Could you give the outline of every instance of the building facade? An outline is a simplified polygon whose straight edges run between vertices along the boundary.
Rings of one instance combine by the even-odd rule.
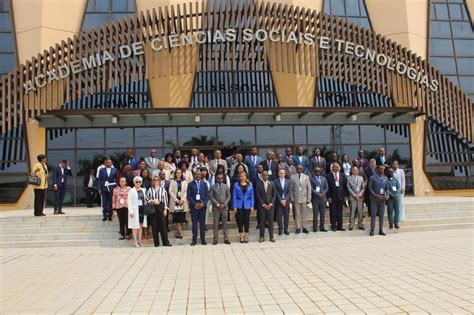
[[[25,186],[25,178],[38,153],[46,153],[49,165],[56,165],[62,159],[69,159],[74,175],[65,201],[73,206],[84,201],[82,176],[98,164],[101,157],[108,154],[118,161],[126,149],[134,148],[139,156],[146,156],[152,147],[161,155],[178,147],[185,151],[196,146],[209,153],[218,148],[229,154],[236,147],[244,153],[253,146],[283,152],[286,147],[303,146],[309,156],[316,147],[322,147],[324,155],[334,151],[355,158],[358,150],[363,149],[369,158],[384,146],[390,159],[398,159],[408,175],[408,191],[416,195],[472,195],[474,189],[472,142],[473,133],[474,65],[473,1],[453,0],[320,0],[316,1],[294,0],[255,1],[251,0],[214,0],[193,2],[173,0],[0,0],[0,56],[2,124],[0,174],[0,209],[23,209],[32,207],[32,187]]]

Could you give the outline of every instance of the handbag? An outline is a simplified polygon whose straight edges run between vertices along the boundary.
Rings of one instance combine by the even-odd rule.
[[[41,180],[39,176],[33,175],[29,175],[31,176],[28,176],[26,180],[27,184],[38,186],[42,185],[41,184]]]
[[[153,215],[155,214],[156,210],[156,206],[154,205],[146,204],[144,207],[144,215],[148,216]]]

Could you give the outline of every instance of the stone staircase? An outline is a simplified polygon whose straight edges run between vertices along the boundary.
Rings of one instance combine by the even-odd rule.
[[[67,215],[59,216],[33,217],[31,213],[23,211],[21,215],[9,215],[0,218],[0,248],[43,247],[62,246],[66,247],[77,246],[131,246],[131,241],[119,241],[118,224],[115,215],[112,222],[103,222],[99,209],[70,208],[66,209]],[[474,229],[474,199],[464,198],[455,202],[441,201],[412,202],[405,202],[406,219],[401,224],[401,229],[388,230],[387,218],[385,225],[386,234],[408,232],[467,228]],[[171,243],[175,245],[188,245],[191,241],[191,222],[184,227],[184,239],[176,239],[173,225],[171,224],[172,230],[169,234]],[[365,216],[364,223],[367,231],[356,230],[336,233],[330,232],[324,234],[325,237],[338,236],[364,236],[369,234],[370,218]],[[294,234],[295,228],[295,223],[290,212],[290,235],[275,236],[276,240],[312,237],[323,233]],[[239,236],[233,215],[229,225],[229,233],[231,242],[238,242]],[[258,230],[256,230],[256,218],[254,213],[251,217],[251,227],[250,231],[251,241],[258,241]],[[210,216],[208,226],[207,239],[208,243],[212,243],[212,220]],[[348,208],[344,208],[344,216],[345,228],[348,229]],[[312,214],[308,214],[308,226],[311,232],[312,220]],[[326,225],[329,230],[329,211],[327,211]],[[219,232],[219,240],[222,244],[222,232]],[[414,201],[418,198],[410,197],[405,199]],[[144,244],[152,245],[152,241],[144,241]]]

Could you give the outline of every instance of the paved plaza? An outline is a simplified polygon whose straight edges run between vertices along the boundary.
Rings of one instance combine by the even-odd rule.
[[[473,229],[399,233],[384,237],[351,236],[347,233],[315,233],[300,238],[275,242],[224,245],[188,246],[131,248],[102,247],[1,249],[1,313],[82,314],[123,314],[128,313],[179,314],[300,314],[340,313],[353,314],[395,314],[402,313],[425,314],[470,314],[474,313],[473,274]]]

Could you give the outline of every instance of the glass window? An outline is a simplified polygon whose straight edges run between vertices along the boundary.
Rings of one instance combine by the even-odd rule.
[[[450,39],[432,39],[430,42],[430,55],[435,56],[452,56],[454,53],[452,40]]]
[[[341,143],[346,144],[350,144],[359,143],[359,127],[356,125],[343,125],[345,126],[340,126],[341,130]]]
[[[448,10],[447,4],[436,3],[435,6],[436,18],[438,19],[445,20],[449,19]]]
[[[16,65],[16,59],[14,54],[12,53],[8,53],[10,54],[0,54],[0,74],[4,74],[7,73],[13,69]]]
[[[13,175],[2,175],[0,178],[0,203],[12,203],[16,202],[23,192],[26,185],[25,182],[25,175],[19,175],[21,176]]]
[[[105,129],[106,133],[106,139],[107,147],[113,148],[118,147],[132,147],[133,145],[133,129],[131,128],[107,128]]]
[[[432,21],[430,25],[430,36],[435,37],[451,37],[450,24],[449,22],[445,21]]]
[[[247,127],[218,127],[218,142],[220,146],[234,146],[245,145],[243,146],[251,145],[255,145],[255,128],[251,126]]]
[[[465,56],[474,57],[474,40],[454,40],[454,45],[457,57],[458,56]]]
[[[98,166],[102,164],[102,160],[106,153],[102,150],[77,150],[77,166],[76,171],[78,175],[89,174],[91,169],[96,170]]]
[[[13,52],[14,50],[13,40],[12,33],[0,33],[0,52]]]
[[[175,128],[165,128],[163,129],[163,133],[164,141],[165,145],[173,147],[177,147],[177,129]]]
[[[84,20],[82,30],[85,31],[94,28],[98,27],[106,23],[109,19],[109,18],[108,14],[104,13],[105,14],[90,13],[92,14],[87,14],[84,18]]]
[[[387,143],[409,143],[410,139],[409,140],[409,135],[408,126],[406,125],[395,125],[391,126],[386,126],[385,131],[386,129],[386,139]]]
[[[463,91],[464,92],[469,94],[474,93],[474,76],[459,76],[459,78],[460,86]]]
[[[95,0],[95,11],[100,12],[107,12],[109,9],[110,0]],[[117,1],[118,0],[114,0],[113,2]]]
[[[184,127],[179,129],[179,146],[214,146],[216,143],[216,138],[215,129],[217,128],[211,127]]]
[[[454,37],[465,38],[474,38],[473,31],[470,22],[451,22],[453,34]]]
[[[0,32],[10,32],[12,31],[11,27],[10,18],[10,14],[7,12],[3,12],[1,13],[0,14]]]
[[[306,127],[304,126],[294,126],[294,138],[295,144],[304,144],[307,142],[306,135]]]
[[[53,148],[74,148],[75,146],[75,132],[74,130],[62,129],[48,129],[47,132],[47,145],[48,149]]]
[[[344,0],[330,0],[332,1],[327,1],[326,3],[330,2],[330,7],[331,11],[330,14],[338,16],[344,16],[346,15],[345,11]]]
[[[331,126],[308,126],[308,143],[312,145],[316,145],[318,146],[322,144],[328,144],[332,143]]]
[[[463,75],[474,75],[474,58],[458,58],[456,59],[458,70],[458,74]]]
[[[275,127],[267,126],[258,126],[256,131],[257,137],[257,144],[261,145],[272,144],[283,144],[288,143],[288,144],[293,142],[293,134],[291,126],[273,126]]]
[[[449,8],[450,18],[453,20],[462,20],[463,18],[462,14],[461,5],[457,4],[449,4]]]
[[[402,164],[411,166],[411,162],[410,145],[408,144],[401,144],[397,145],[387,145],[386,149],[386,153],[389,159],[392,160],[397,160]]]
[[[371,29],[370,24],[368,16],[366,11],[365,4],[364,0],[325,0],[323,6],[323,13],[333,15],[343,19],[351,23],[355,23],[359,25]]]
[[[77,129],[77,147],[82,148],[103,148],[104,146],[104,129],[100,128],[101,129]]]
[[[343,154],[348,154],[349,156],[350,161],[352,162],[352,160],[357,158],[357,154],[360,149],[359,145],[343,145],[342,147],[342,151],[338,153],[340,153],[340,155],[341,159]]]
[[[361,134],[361,143],[379,143],[383,144],[385,140],[384,139],[384,128],[379,126],[371,125],[362,125],[360,130]],[[363,150],[364,149],[364,145],[362,145]]]
[[[112,3],[112,10],[115,11],[126,11],[127,9],[127,0],[113,0]]]
[[[436,68],[440,71],[445,74],[456,74],[456,69],[455,60],[454,58],[442,57],[433,57],[431,58],[430,59],[430,63]]]
[[[459,85],[458,77],[456,76],[447,76],[454,84]]]
[[[359,0],[345,0],[346,8],[346,15],[351,16],[358,16],[360,15],[359,8]]]
[[[135,147],[146,147],[144,148],[151,147],[158,147],[163,145],[163,141],[162,128],[135,128]]]
[[[57,167],[61,162],[61,161],[65,159],[69,161],[70,166],[73,173],[76,171],[75,158],[75,151],[73,150],[48,150],[46,155],[47,157],[47,164],[49,172],[52,173],[53,169]],[[51,180],[52,176],[50,176]]]

